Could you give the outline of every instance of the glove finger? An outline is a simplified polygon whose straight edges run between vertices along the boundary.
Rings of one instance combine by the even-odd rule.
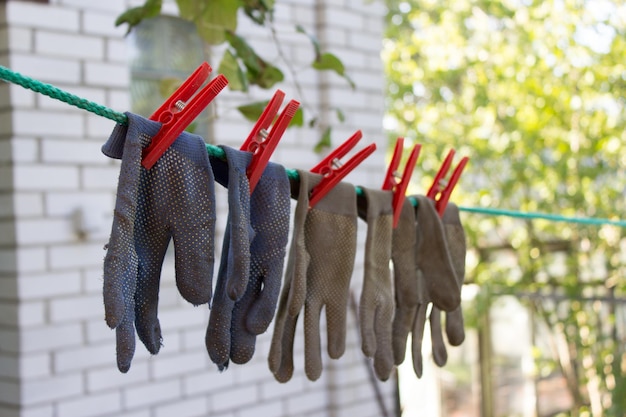
[[[465,338],[464,325],[464,321],[461,307],[460,307],[446,314],[445,330],[448,341],[452,346],[458,346],[462,344]]]
[[[449,202],[447,206],[442,219],[444,226],[449,251],[453,266],[456,273],[457,281],[460,287],[463,285],[465,276],[465,263],[467,250],[465,233],[460,220],[459,208],[454,203]]]
[[[359,318],[362,343],[362,352],[368,357],[373,357],[377,348],[375,331],[374,330],[374,326],[376,309],[372,307],[376,304],[369,301],[368,294],[364,288],[360,301],[359,312]]]
[[[105,321],[110,328],[115,328],[122,322],[129,306],[134,306],[134,296],[136,283],[137,263],[137,258],[134,245],[134,229],[137,205],[137,198],[141,169],[142,144],[136,123],[138,117],[129,113],[129,122],[128,126],[117,125],[102,148],[104,154],[113,158],[122,159],[118,184],[110,239],[106,246],[107,251],[104,261],[103,297],[105,312]]]
[[[423,374],[423,366],[422,345],[426,319],[426,313],[427,305],[423,303],[420,303],[417,308],[415,318],[413,325],[412,338],[412,351],[413,367],[416,375],[419,379]]]
[[[254,288],[253,294],[249,301],[250,305],[246,314],[246,329],[251,333],[257,335],[264,333],[267,329],[273,318],[275,313],[277,301],[280,290],[281,278],[283,267],[282,262],[270,262],[266,267],[267,272],[264,276],[259,274],[252,278],[249,286]],[[258,269],[253,266],[252,271],[261,269],[260,266]]]
[[[224,288],[219,288],[223,291],[218,295],[216,287],[216,293],[213,298],[213,304],[210,315],[205,340],[207,351],[212,361],[217,365],[220,370],[227,368],[230,355],[231,344],[231,337],[230,333],[231,327],[232,310],[234,302],[225,294]]]
[[[268,360],[269,366],[276,380],[283,383],[289,381],[293,374],[294,369],[293,358],[293,347],[297,322],[299,315],[291,316],[285,313],[281,322],[277,322],[274,335],[270,349]]]
[[[237,364],[243,364],[248,362],[254,354],[256,339],[256,334],[252,333],[247,330],[247,321],[252,318],[249,316],[250,306],[258,296],[262,284],[258,277],[251,277],[246,291],[239,301],[234,302],[232,313],[230,333],[231,340],[230,345],[230,357],[233,362]]]
[[[327,350],[330,358],[337,359],[341,357],[345,351],[346,341],[347,313],[347,296],[344,303],[327,303],[325,307],[327,326],[327,333],[328,345]]]
[[[314,381],[318,379],[321,375],[322,369],[321,346],[320,335],[320,324],[321,306],[318,302],[314,304],[307,301],[305,304],[304,325],[305,360],[305,372],[309,380]]]
[[[394,308],[392,302],[381,307],[377,310],[375,327],[377,343],[376,352],[374,358],[374,366],[375,372],[379,380],[384,381],[388,380],[393,368],[394,362],[392,346],[392,325]]]
[[[131,241],[130,245],[115,246],[113,235],[107,247],[107,252],[104,262],[103,287],[103,296],[105,311],[105,321],[110,328],[115,328],[120,325],[124,318],[128,306],[134,306],[134,296],[136,289],[136,285],[138,262],[134,246]]]
[[[394,363],[397,365],[401,364],[405,358],[407,347],[407,341],[414,319],[417,308],[416,306],[411,308],[397,307],[396,310],[392,326],[392,346],[394,358]]]
[[[137,227],[136,238],[139,246],[150,251],[144,250],[139,265],[137,279],[137,287],[135,295],[135,326],[139,338],[151,354],[157,354],[161,348],[162,336],[158,316],[158,298],[162,263],[171,237],[162,229],[153,228],[151,233],[143,227]]]
[[[134,306],[129,306],[127,313],[121,323],[116,328],[116,348],[117,364],[119,371],[126,374],[130,368],[135,351],[136,340],[135,339],[135,329],[133,324],[134,320]]]
[[[213,236],[213,231],[203,230],[200,227],[190,228],[185,227],[173,230],[173,238],[175,249],[175,270],[176,282],[179,292],[184,299],[195,306],[209,303],[212,296],[212,282],[214,258],[213,249],[213,238],[208,235]],[[191,238],[193,243],[189,242]]]
[[[417,266],[415,258],[415,254],[417,241],[416,234],[416,228],[415,209],[407,197],[402,208],[397,227],[393,229],[392,236],[391,258],[393,265],[396,304],[408,308],[417,306],[418,300],[417,276],[416,274]]]
[[[229,219],[232,219],[230,228],[231,238],[231,248],[228,259],[228,279],[226,289],[231,300],[235,301],[242,297],[245,291],[248,282],[250,271],[250,244],[254,236],[254,231],[251,227],[249,221],[249,209],[233,210],[242,212],[231,215],[233,207],[229,202]],[[247,180],[240,179],[240,188],[247,184]],[[240,191],[240,196],[245,191]],[[239,200],[246,200],[246,198],[242,198]],[[243,206],[246,204],[239,203]]]
[[[309,194],[311,187],[311,178],[316,184],[315,178],[304,172],[298,171],[300,181],[290,181],[292,192],[297,198],[297,203],[294,214],[293,227],[293,233],[288,262],[287,273],[291,278],[291,289],[288,300],[288,310],[290,315],[295,316],[300,312],[305,303],[307,287],[307,269],[310,263],[311,258],[306,248],[305,231],[306,224],[309,211]]]
[[[168,159],[169,165],[165,174],[168,194],[169,208],[168,218],[174,240],[176,277],[177,287],[183,298],[195,306],[208,303],[211,297],[214,254],[215,214],[214,179],[203,138],[183,132],[168,150]]]
[[[305,247],[304,235],[300,234],[298,236],[294,236],[294,240],[290,249],[290,256],[288,263],[292,265],[292,268],[287,267],[287,274],[293,277],[292,280],[291,290],[289,293],[288,304],[289,314],[293,316],[297,315],[302,309],[306,298],[307,286],[307,269],[311,261],[311,257]]]
[[[205,344],[210,358],[218,367],[220,371],[227,368],[230,354],[230,344],[231,338],[230,334],[232,317],[232,311],[235,304],[226,293],[226,285],[228,270],[228,264],[227,260],[229,256],[230,246],[230,230],[227,224],[223,242],[223,246],[220,265],[217,280],[215,292],[212,303],[211,311],[205,337]]]
[[[443,367],[447,361],[447,352],[443,337],[443,333],[441,323],[441,311],[437,307],[433,306],[429,319],[430,323],[433,360],[439,367]]]
[[[230,358],[235,364],[244,364],[250,361],[254,355],[256,342],[256,335],[249,332],[243,328],[238,327],[235,329],[231,329]],[[242,324],[240,320],[238,325]]]
[[[291,288],[291,280],[289,275],[285,275],[285,282],[279,297],[279,301],[272,337],[268,359],[269,368],[272,373],[276,372],[280,367],[282,351],[282,344],[284,335],[286,319],[288,314],[287,309],[287,301]]]
[[[229,210],[228,217],[230,226],[231,248],[228,259],[228,275],[225,289],[231,299],[235,301],[242,297],[247,287],[250,265],[250,246],[254,233],[250,226],[250,195],[249,182],[245,171],[251,160],[251,153],[243,152],[227,146],[221,146],[226,156],[227,163],[218,158],[211,158],[210,160],[216,181],[228,188],[228,198]]]

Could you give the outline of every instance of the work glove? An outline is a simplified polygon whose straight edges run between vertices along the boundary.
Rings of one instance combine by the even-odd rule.
[[[239,196],[234,201],[235,206],[230,208],[215,296],[206,337],[206,344],[211,358],[221,371],[228,366],[229,359],[238,364],[246,363],[252,358],[255,348],[256,336],[266,331],[273,318],[279,293],[288,238],[290,207],[290,184],[283,166],[269,162],[253,192],[249,196],[249,185],[245,171],[251,160],[251,154],[224,147],[229,168],[225,170],[224,162],[214,162],[216,179],[229,190],[229,203],[233,194]],[[241,266],[241,260],[245,256],[248,270],[237,269],[238,279],[246,282],[245,290],[240,298],[233,298],[235,293],[228,291],[228,283],[232,278],[229,271]],[[242,239],[235,242],[231,235],[233,229],[240,230]],[[238,222],[232,221],[236,216],[230,217],[231,211],[237,213]],[[238,223],[247,218],[248,226]],[[236,244],[239,252],[232,250]],[[248,194],[243,196],[244,188]],[[241,240],[248,246],[242,245]],[[232,182],[230,178],[238,180]]]
[[[448,203],[444,212],[442,219],[448,247],[455,273],[456,278],[459,285],[459,295],[464,282],[465,272],[466,244],[464,229],[460,221],[459,211],[457,206],[453,203]],[[449,312],[445,312],[445,332],[449,344],[453,346],[459,346],[465,340],[464,323],[461,305]],[[447,361],[447,352],[441,336],[441,315],[442,311],[437,307],[433,306],[430,316],[431,332],[437,331],[437,355],[434,354],[435,362],[438,366],[443,366]],[[433,319],[436,325],[439,329],[433,329]]]
[[[345,352],[346,321],[350,282],[356,254],[357,228],[357,212],[354,186],[346,183],[340,183],[330,190],[326,196],[309,210],[309,197],[311,190],[321,181],[322,176],[298,170],[299,180],[291,180],[291,194],[297,201],[294,218],[293,232],[283,287],[280,297],[268,359],[269,368],[279,382],[286,382],[293,376],[293,346],[297,321],[304,306],[304,322],[305,372],[309,380],[318,380],[322,371],[322,364],[319,320],[323,306],[326,311],[328,356],[336,360]]]
[[[440,310],[452,311],[460,307],[460,288],[447,239],[447,233],[431,199],[421,196],[417,196],[418,204],[416,209],[417,217],[417,242],[416,257],[418,268],[418,286],[419,302],[415,316],[412,333],[412,353],[414,370],[417,376],[421,378],[423,371],[422,342],[427,317],[428,304],[433,303],[429,320],[433,360],[439,366],[443,366],[447,360],[447,352],[443,338],[441,323]]]
[[[460,291],[464,283],[465,275],[465,267],[467,247],[464,229],[460,220],[459,209],[455,204],[450,202],[446,207],[443,217],[443,221],[450,253]],[[459,305],[456,309],[446,314],[446,335],[449,343],[453,346],[459,346],[465,340],[464,323],[461,306]]]
[[[250,204],[251,212],[251,224],[255,234],[251,244],[250,253],[251,257],[249,279],[245,294],[234,305],[231,328],[231,346],[230,357],[234,363],[241,364],[248,362],[252,358],[255,348],[256,336],[265,332],[273,319],[280,290],[289,231],[290,209],[290,184],[285,169],[282,165],[269,162],[251,196]]]
[[[392,329],[392,343],[394,355],[394,362],[397,366],[404,361],[406,350],[407,339],[412,327],[418,303],[417,265],[415,258],[417,238],[416,233],[416,222],[415,209],[408,197],[403,204],[397,227],[393,229],[391,258],[393,264],[395,296],[395,311]]]
[[[231,344],[231,330],[232,314],[235,302],[243,296],[248,284],[250,269],[250,249],[254,234],[250,221],[250,189],[246,171],[252,157],[251,153],[243,152],[227,146],[222,146],[226,157],[226,162],[214,156],[210,158],[216,181],[223,186],[228,188],[228,201],[229,209],[225,231],[215,293],[212,302],[210,316],[205,339],[206,347],[211,360],[222,370],[228,366]]]
[[[215,204],[214,199],[213,176],[204,141],[198,136],[183,132],[149,171],[141,167],[142,151],[161,128],[161,124],[127,112],[129,122],[127,126],[117,125],[102,150],[105,155],[122,160],[117,193],[112,230],[104,262],[104,282],[103,291],[106,323],[116,329],[118,369],[123,372],[128,372],[135,349],[135,327],[139,337],[150,353],[157,354],[161,346],[162,337],[158,316],[158,296],[162,263],[171,238],[174,242],[176,286],[184,299],[195,305],[208,303],[211,299],[214,252]]]
[[[362,187],[363,194],[358,196],[358,215],[367,222],[367,231],[365,247],[364,279],[359,308],[359,317],[362,342],[362,351],[368,357],[374,357],[374,369],[377,377],[383,381],[389,379],[394,363],[392,344],[392,328],[395,305],[393,293],[393,287],[389,265],[391,257],[393,222],[392,191],[373,190]]]

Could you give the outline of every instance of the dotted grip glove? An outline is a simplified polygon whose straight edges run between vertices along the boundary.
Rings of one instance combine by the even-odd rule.
[[[459,289],[459,295],[464,281],[465,271],[466,246],[465,235],[460,219],[458,207],[453,203],[449,203],[446,207],[442,220],[447,243]],[[442,311],[437,307],[433,306],[429,318],[433,342],[433,356],[436,364],[441,367],[445,365],[447,361],[447,351],[442,337],[441,324],[441,315]],[[445,312],[445,331],[448,342],[453,346],[459,346],[465,340],[464,323],[461,305],[449,312]]]
[[[257,335],[266,331],[273,318],[279,293],[288,238],[290,207],[290,186],[284,166],[269,162],[249,199],[242,191],[250,192],[245,172],[252,154],[224,147],[230,169],[222,169],[223,161],[213,163],[217,180],[229,188],[229,202],[233,194],[238,196],[229,210],[229,226],[226,231],[217,286],[206,339],[206,345],[212,360],[223,370],[227,367],[229,359],[238,364],[246,363],[253,357]],[[238,293],[227,290],[236,267],[237,280],[245,282],[244,293],[237,298]],[[241,237],[237,242],[232,237],[231,231],[236,224]],[[247,271],[241,268],[241,263],[249,265]]]
[[[127,112],[129,126],[117,125],[102,150],[105,155],[122,160],[111,234],[104,262],[104,286],[103,291],[106,323],[116,329],[118,369],[123,372],[128,372],[135,349],[135,327],[139,337],[150,353],[158,354],[162,338],[158,316],[158,296],[162,263],[171,238],[174,242],[176,286],[184,299],[195,305],[208,303],[211,299],[214,250],[215,210],[213,176],[204,142],[199,136],[183,133],[177,139],[149,171],[141,166],[142,150],[161,128],[161,124]]]
[[[395,311],[392,330],[392,341],[394,356],[394,363],[399,366],[404,360],[406,351],[407,339],[412,327],[419,299],[417,277],[417,267],[415,255],[417,241],[415,208],[407,197],[404,202],[397,227],[393,229],[391,258],[393,263],[395,295]]]
[[[395,304],[389,264],[391,257],[393,223],[392,192],[380,190],[373,190],[362,187],[363,194],[357,197],[359,217],[366,220],[368,226],[365,247],[364,279],[359,308],[359,316],[362,341],[362,351],[368,357],[374,357],[374,369],[377,377],[383,381],[389,379],[394,363],[392,345],[392,328]]]
[[[354,187],[346,183],[338,183],[314,208],[308,209],[310,191],[321,181],[322,176],[299,170],[299,181],[292,181],[292,196],[297,199],[291,244],[283,288],[280,297],[268,359],[269,368],[279,382],[287,382],[293,376],[293,349],[296,326],[301,311],[304,306],[304,326],[305,372],[309,380],[318,380],[322,371],[320,331],[320,314],[324,306],[326,314],[328,345],[328,355],[334,359],[341,357],[345,351],[346,321],[350,282],[353,270],[356,253],[357,229],[357,211]]]
[[[227,368],[230,355],[232,313],[235,301],[242,297],[248,282],[248,278],[250,270],[250,243],[255,235],[250,223],[250,190],[246,170],[251,160],[252,155],[246,152],[242,152],[230,147],[222,146],[226,157],[226,161],[211,157],[212,165],[216,181],[228,189],[228,200],[229,210],[225,232],[223,240],[222,251],[215,292],[212,303],[210,316],[205,339],[206,347],[210,357],[220,370]]]
[[[419,302],[416,312],[412,332],[412,351],[414,371],[419,378],[423,372],[423,359],[421,350],[427,315],[428,304],[433,303],[429,319],[433,359],[438,366],[443,366],[447,360],[447,353],[443,339],[440,311],[453,311],[460,307],[460,288],[445,231],[442,221],[435,209],[434,204],[431,200],[423,196],[417,196],[418,201],[417,214],[417,236],[416,257],[418,268],[418,286]]]

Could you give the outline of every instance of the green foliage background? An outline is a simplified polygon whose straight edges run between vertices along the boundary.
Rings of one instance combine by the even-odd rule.
[[[458,0],[450,3],[433,0],[388,0],[388,25],[383,53],[388,80],[387,124],[391,140],[400,135],[425,145],[419,163],[420,190],[427,190],[447,148],[472,158],[452,198],[462,205],[555,213],[571,216],[626,218],[626,111],[626,7],[621,1],[599,0]],[[572,353],[567,357],[537,350],[537,378],[556,369],[566,376],[576,408],[562,415],[626,415],[624,376],[626,372],[625,334],[622,303],[626,286],[626,264],[624,231],[614,226],[596,227],[465,214],[463,219],[475,257],[469,262],[467,280],[481,287],[476,313],[485,314],[495,294],[526,294],[525,302],[541,323],[547,325],[551,339],[564,340]],[[510,261],[497,261],[505,251]]]

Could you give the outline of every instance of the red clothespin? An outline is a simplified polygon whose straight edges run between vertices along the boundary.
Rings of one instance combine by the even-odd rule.
[[[266,107],[246,140],[241,147],[240,150],[253,153],[253,157],[247,169],[247,174],[250,186],[250,192],[252,193],[262,174],[270,158],[278,143],[295,114],[299,106],[299,102],[292,100],[287,104],[269,132],[268,130],[271,124],[274,120],[285,95],[281,90],[277,90],[273,97]]]
[[[313,207],[338,183],[351,171],[376,150],[376,144],[372,143],[354,155],[351,159],[344,163],[339,160],[348,153],[358,142],[362,137],[362,133],[359,129],[352,136],[336,149],[327,156],[318,164],[310,170],[310,172],[320,174],[325,177],[312,189],[309,201],[309,208]]]
[[[397,169],[400,162],[404,142],[404,138],[401,137],[397,139],[393,156],[388,168],[382,188],[384,190],[391,190],[393,193],[392,203],[393,211],[393,228],[397,227],[405,196],[408,185],[421,149],[421,145],[417,144],[413,147],[401,177]]]
[[[443,216],[446,207],[452,192],[458,181],[465,166],[470,159],[467,157],[463,157],[453,172],[449,180],[446,182],[445,177],[452,163],[455,152],[452,148],[446,157],[429,190],[427,196],[435,201],[435,207],[439,215]]]
[[[204,61],[194,72],[150,117],[150,120],[161,122],[163,125],[159,131],[152,139],[150,145],[143,150],[142,164],[146,169],[150,169],[183,131],[229,83],[226,77],[220,74],[199,91],[198,90],[207,79],[212,70],[209,64]]]

